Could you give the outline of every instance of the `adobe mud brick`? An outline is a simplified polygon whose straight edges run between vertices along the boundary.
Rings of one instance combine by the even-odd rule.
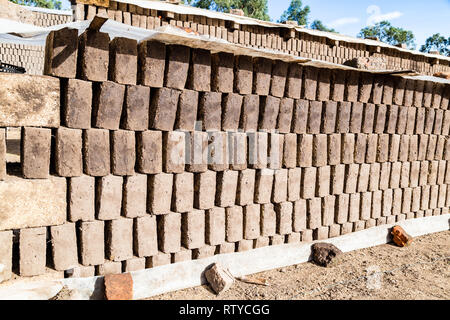
[[[77,240],[76,235],[76,231],[75,224],[71,223],[62,225],[50,227],[52,255],[53,268],[58,271],[62,271],[70,269],[74,267],[78,266]]]
[[[165,253],[174,253],[180,251],[181,245],[181,213],[169,213],[157,217],[158,235],[158,242],[159,250]]]
[[[317,134],[319,135],[314,135],[313,144],[313,164],[315,167],[319,167],[326,166],[327,164],[327,135],[323,134]]]
[[[108,77],[109,55],[109,48],[110,38],[107,33],[99,32],[94,32],[88,30],[78,37],[78,65],[77,76],[83,80],[87,80],[100,82],[107,81]]]
[[[308,125],[307,132],[313,134],[319,134],[321,129],[322,110],[323,104],[322,102],[312,101],[310,103],[308,121]]]
[[[410,136],[406,135],[401,135],[400,145],[399,150],[399,161],[404,162],[408,160],[409,154],[409,146]]]
[[[380,134],[384,133],[385,129],[387,113],[387,106],[385,105],[377,105],[376,108],[375,120],[374,129],[374,133]]]
[[[301,198],[306,199],[310,199],[314,197],[315,196],[316,188],[317,172],[317,168],[315,167],[310,167],[302,169],[302,175],[301,194]]]
[[[318,73],[318,69],[313,67],[303,67],[303,80],[302,84],[303,88],[302,89],[302,98],[313,101],[316,100],[317,83]]]
[[[212,245],[219,245],[225,243],[225,232],[226,220],[225,209],[223,208],[214,207],[206,211],[205,216],[205,231],[206,237],[205,239],[207,244]]]
[[[352,194],[352,193],[356,193],[358,180],[359,170],[359,165],[357,164],[350,164],[346,166],[345,189],[345,193]]]
[[[141,173],[150,174],[154,174],[162,172],[162,131],[145,131],[143,132],[137,132],[137,171]]]
[[[429,81],[425,81],[424,83],[423,92],[423,97],[422,106],[427,108],[431,108],[432,104],[433,83],[434,82]]]
[[[243,208],[239,206],[232,206],[234,207],[229,207],[225,209],[226,217],[226,241],[231,242],[235,242],[239,241],[243,239],[243,229],[244,231],[243,224]]]
[[[61,127],[56,130],[55,165],[55,170],[59,176],[68,177],[75,177],[83,175],[82,147],[82,130],[72,129]]]
[[[157,227],[156,216],[147,215],[142,217],[137,218],[134,220],[133,231],[134,232],[133,239],[133,246],[134,254],[139,257],[146,257],[156,255],[158,252]]]
[[[146,268],[153,268],[161,266],[170,264],[171,262],[171,254],[169,253],[158,252],[157,254],[147,258],[146,261]]]
[[[433,127],[435,119],[435,115],[436,111],[434,109],[428,108],[427,107],[426,111],[424,129],[424,133],[427,134],[432,134],[433,130]]]
[[[211,91],[211,55],[210,51],[202,49],[192,49],[190,59],[191,60],[190,67],[188,74],[188,79],[187,88],[198,91]]]
[[[233,92],[234,70],[234,58],[233,54],[223,52],[219,52],[211,55],[211,64],[212,62],[211,71],[211,91],[218,92],[229,93]]]
[[[62,101],[61,111],[62,113],[62,124],[68,127],[78,129],[89,129],[91,126],[92,95],[92,84],[91,82],[74,79],[69,79],[66,81],[61,81]]]
[[[7,153],[6,146],[6,129],[2,128],[0,128],[0,181],[5,179],[6,177],[6,151]]]
[[[120,37],[116,37],[109,43],[109,73],[108,71],[109,80],[116,82],[116,83],[134,85],[137,81],[137,40]]]
[[[259,130],[270,131],[276,129],[278,116],[280,109],[280,105],[281,99],[271,96],[260,96],[259,123],[259,127],[258,125]]]
[[[391,171],[392,163],[386,162],[381,164],[380,178],[379,185],[379,189],[381,190],[385,190],[389,188],[389,180]]]
[[[443,119],[442,130],[442,135],[450,135],[450,110],[446,110],[444,113]]]
[[[373,77],[374,76],[369,73],[361,73],[360,76],[360,82],[358,100],[360,102],[365,103],[369,102],[372,90],[373,82]]]
[[[349,211],[350,195],[348,194],[341,194],[336,197],[336,201],[335,222],[341,224],[342,224],[348,221],[349,215]]]
[[[110,170],[110,158],[109,135],[109,131],[102,129],[89,129],[83,132],[83,148],[84,170],[85,173],[92,176],[105,176],[109,174]]]
[[[409,107],[413,105],[414,96],[414,92],[415,84],[416,81],[411,79],[407,79],[406,82],[405,88],[404,95],[403,105]]]
[[[292,233],[292,222],[293,208],[293,204],[290,202],[281,202],[283,203],[276,204],[275,207],[276,215],[277,219],[277,234],[284,235],[286,235]]]
[[[184,89],[188,78],[189,65],[190,61],[190,48],[185,46],[177,45],[167,45],[166,48],[167,56],[165,68],[165,76],[164,87],[172,88],[177,89]]]
[[[288,170],[286,169],[281,169],[279,170],[275,170],[274,175],[274,180],[272,198],[272,203],[278,203],[287,201],[288,175]]]
[[[172,206],[172,211],[177,212],[188,212],[193,210],[194,198],[194,174],[185,172],[186,173],[175,174],[173,183]]]
[[[98,85],[94,86],[93,109],[93,125],[97,128],[115,130],[119,129],[125,91],[125,86],[108,81],[97,84]]]
[[[318,75],[317,94],[317,100],[320,101],[328,101],[330,98],[330,86],[331,88],[330,82],[331,70],[329,69],[322,68],[317,70],[319,71]]]
[[[334,219],[336,203],[336,197],[334,196],[327,196],[323,198],[322,203],[322,225],[326,226],[330,226],[334,224]]]
[[[424,119],[423,121],[420,116],[421,114],[420,108],[410,107],[408,109],[407,121],[405,133],[410,135],[414,134],[416,127],[416,132],[423,132]],[[418,122],[416,124],[416,112],[417,114],[417,120]],[[421,113],[424,114],[424,111]]]
[[[391,173],[389,186],[391,189],[395,189],[400,187],[401,172],[402,168],[402,163],[400,162],[395,162],[391,164]]]
[[[166,214],[170,212],[171,206],[172,194],[173,178],[172,174],[161,173],[154,175],[150,175],[148,179],[148,187],[147,208],[148,212],[158,215],[161,214]]]
[[[328,164],[332,165],[336,165],[341,163],[341,135],[339,134],[330,134],[326,136],[328,140],[327,142]]]
[[[133,219],[121,218],[114,220],[106,222],[106,256],[109,260],[116,261],[123,261],[129,259],[133,257]]]
[[[335,69],[337,70],[332,70],[331,75],[331,100],[338,102],[339,101],[344,101],[345,83],[345,77],[346,73],[341,70]]]
[[[186,153],[187,151],[186,158],[188,161],[186,164],[186,171],[193,172],[205,172],[208,167],[208,133],[204,132],[195,131],[193,132],[187,133],[186,142],[188,143]]]
[[[257,170],[256,174],[255,187],[255,195],[254,202],[260,204],[266,204],[271,202],[272,189],[273,185],[274,177],[274,171],[269,169],[265,169],[261,170]]]
[[[322,167],[318,168],[317,173],[317,187],[316,194],[318,197],[322,197],[326,196],[330,194],[330,191],[331,167],[327,166]]]
[[[253,241],[255,249],[260,248],[266,247],[270,245],[270,241],[269,237],[259,237]],[[300,242],[300,234],[298,233],[295,235],[299,235],[297,243],[298,242]],[[295,234],[290,234],[293,235]],[[291,243],[293,243],[292,241]]]
[[[354,102],[353,104],[352,102],[352,107],[350,125],[349,131],[352,133],[359,133],[361,132],[363,116],[363,104],[358,102]]]
[[[144,258],[132,258],[123,262],[123,271],[126,273],[134,272],[135,271],[139,271],[145,269],[146,259]]]
[[[435,112],[435,120],[432,133],[436,135],[440,135],[442,130],[443,123],[444,111],[442,110],[437,109]]]
[[[290,98],[296,99],[300,99],[301,95],[302,81],[302,76],[303,70],[301,66],[299,64],[295,63],[290,63],[287,75],[285,95]]]
[[[258,127],[259,111],[259,96],[255,95],[245,95],[243,98],[242,111],[241,113],[242,115],[240,119],[239,128],[246,132],[253,132],[257,131]]]
[[[208,169],[215,171],[222,171],[226,170],[229,166],[228,138],[226,132],[208,132]]]
[[[121,128],[128,130],[139,131],[144,131],[148,129],[149,125],[149,114],[150,92],[150,88],[143,86],[132,85],[126,86],[125,97],[123,109],[123,115],[121,123]]]
[[[177,263],[181,262],[188,261],[192,260],[192,250],[181,248],[181,251],[171,254],[171,263]]]
[[[196,249],[192,250],[192,258],[195,259],[203,259],[208,258],[214,256],[216,248],[215,246],[203,246],[203,247]]]
[[[321,226],[322,224],[321,219],[322,221],[322,215],[321,211],[322,209],[321,202],[321,198],[313,198],[307,200],[307,223],[308,229],[315,229]]]
[[[236,204],[243,206],[253,203],[255,186],[255,179],[256,171],[251,169],[246,169],[239,172],[236,200]]]
[[[354,162],[355,144],[355,134],[344,134],[343,136],[342,134],[341,151],[341,162],[344,164],[350,164]]]
[[[64,28],[59,30],[51,31],[46,38],[44,68],[44,75],[67,78],[76,78],[78,45],[78,30],[76,29]]]
[[[430,135],[429,138],[429,142],[427,150],[427,155],[426,159],[429,160],[439,159],[439,157],[436,157],[436,153],[440,152],[440,150],[437,150],[438,144],[438,136],[434,135]]]
[[[184,213],[182,214],[181,229],[182,235],[181,240],[184,247],[188,249],[196,249],[201,247],[205,245],[205,212],[202,210],[195,210],[190,212]]]
[[[329,134],[336,132],[336,123],[337,107],[337,103],[332,101],[326,101],[324,104],[323,109],[323,113],[322,130],[321,128],[322,133]]]
[[[246,56],[236,56],[234,64],[234,91],[240,94],[244,94],[244,95],[252,93],[253,83],[253,62],[252,57]]]
[[[24,178],[31,179],[43,179],[48,178],[49,174],[50,166],[51,135],[51,129],[24,127],[22,128],[21,147],[21,158],[22,174]]]
[[[136,162],[136,154],[135,131],[118,130],[111,132],[112,154],[111,161],[112,173],[115,175],[119,175],[123,176],[128,175],[133,175]]]
[[[150,112],[150,120],[149,118],[150,129],[165,131],[169,131],[173,130],[175,122],[177,112],[177,108],[180,95],[181,91],[165,88],[154,89],[151,93]]]
[[[396,133],[399,134],[405,134],[407,125],[408,113],[408,107],[400,106],[398,108],[398,120],[396,129]],[[419,116],[416,121],[418,122],[419,120]]]
[[[284,137],[283,158],[283,163],[282,163],[285,168],[295,168],[297,165],[297,135],[295,134],[285,134]]]
[[[306,200],[301,199],[295,202],[294,201],[293,216],[293,224],[292,224],[294,233],[295,232],[299,232],[305,230],[306,230],[306,222],[307,204]]]
[[[360,72],[351,71],[347,71],[345,90],[345,100],[351,102],[356,102],[358,98],[358,94],[359,90],[358,91],[359,77]]]
[[[345,165],[335,165],[337,166],[332,166],[331,177],[332,181],[331,182],[331,193],[334,195],[338,195],[343,193],[344,192],[345,172]]]
[[[364,107],[362,123],[361,132],[369,134],[374,132],[374,128],[375,110],[375,105],[373,104],[365,104]]]
[[[102,221],[95,221],[91,222],[81,222],[79,229],[79,243],[81,264],[85,266],[92,266],[96,265],[103,264],[105,260],[105,248],[104,227],[105,223]]]
[[[175,122],[175,129],[180,130],[190,131],[194,131],[197,117],[197,110],[199,98],[199,93],[195,91],[189,90],[185,90],[180,93],[177,115]]]
[[[413,161],[417,160],[418,150],[418,136],[416,135],[411,135],[409,141],[409,152],[408,159],[409,161]],[[428,150],[430,150],[430,144],[432,143],[429,143],[429,147]],[[431,140],[431,135],[430,137],[430,142]],[[434,150],[433,152],[433,157],[434,155]]]
[[[216,179],[216,173],[213,171],[205,171],[207,172],[195,174],[194,181],[194,207],[197,209],[210,209],[214,207],[215,201]]]
[[[237,131],[239,127],[240,116],[241,114],[241,109],[243,102],[243,96],[233,93],[223,94],[222,105],[222,120],[221,122],[223,131]]]
[[[180,173],[184,172],[185,166],[185,153],[186,149],[185,140],[185,132],[172,131],[168,132],[163,132],[163,166],[164,172],[169,173]]]
[[[387,105],[391,105],[393,102],[394,84],[394,80],[393,78],[388,76],[384,78],[383,89],[383,94],[382,103]]]
[[[96,211],[98,220],[109,220],[118,218],[121,214],[122,200],[123,178],[116,176],[110,175],[104,177],[98,178],[96,188]]]
[[[397,78],[394,84],[393,103],[397,105],[403,105],[404,95],[405,93],[406,79],[402,78]]]
[[[253,90],[252,88],[253,93],[261,96],[265,96],[269,95],[271,82],[272,72],[272,67],[273,61],[269,59],[263,58],[255,58],[253,61],[253,73],[254,71],[253,80]]]
[[[275,133],[270,133],[269,136],[268,164],[268,168],[276,170],[277,169],[281,169],[283,164],[284,141],[284,135],[279,134]]]
[[[377,157],[377,162],[384,163],[382,162],[387,162],[389,159],[389,135],[387,134],[379,134],[378,137]]]
[[[289,98],[282,98],[281,101],[279,111],[278,119],[276,129],[281,133],[282,133],[286,134],[291,132],[291,128],[294,106],[294,100]]]
[[[238,171],[247,169],[247,134],[242,132],[233,132],[228,134],[229,151],[229,155],[230,169]]]
[[[384,76],[378,75],[376,76],[374,76],[374,82],[372,91],[372,95],[370,101],[371,103],[376,104],[380,104],[382,103],[383,89],[384,80]]]
[[[198,116],[198,120],[202,122],[202,131],[220,131],[221,127],[222,119],[222,102],[221,104],[222,97],[221,93],[215,92],[205,92],[200,94],[199,103]]]
[[[271,82],[270,93],[272,95],[276,97],[283,97],[285,93],[286,84],[286,80],[288,72],[288,68],[289,64],[285,62],[279,60],[275,60],[273,65]]]
[[[422,186],[421,189],[421,194],[420,209],[422,210],[426,210],[431,209],[430,206],[430,186],[426,185],[428,186]]]
[[[164,81],[164,77],[166,54],[166,49],[165,44],[155,41],[144,41],[138,44],[138,72],[137,79],[139,84],[151,87],[159,88],[163,87]]]
[[[88,176],[82,176],[69,179],[68,196],[68,213],[69,221],[73,222],[82,221],[91,221],[95,219],[95,178]]]
[[[364,134],[356,134],[355,150],[354,157],[354,162],[356,163],[360,163],[360,164],[365,162],[367,146],[368,135]]]
[[[307,133],[307,125],[309,105],[309,101],[305,100],[295,100],[293,115],[292,126],[292,132],[298,134],[303,134]]]
[[[288,201],[296,201],[300,199],[301,179],[301,168],[293,168],[288,170],[288,184],[287,197]]]
[[[274,205],[269,203],[270,204],[265,204],[261,205],[261,214],[260,218],[261,224],[261,236],[274,236],[276,233],[276,213],[274,209]]]
[[[237,185],[239,172],[235,171],[228,170],[226,171],[220,172],[217,174],[216,193],[216,206],[223,207],[229,207],[234,205],[236,200]]]
[[[348,133],[350,130],[351,105],[351,103],[347,102],[346,102],[339,102],[338,104],[337,113],[337,133]]]
[[[0,234],[0,263],[3,267],[0,273],[0,282],[2,282],[10,279],[12,275],[12,270],[13,248],[13,231],[2,231]]]
[[[19,276],[36,276],[45,273],[46,261],[46,227],[41,228],[21,229],[19,233]]]
[[[123,194],[122,211],[123,215],[128,218],[134,218],[144,216],[146,215],[147,191],[147,175],[143,175],[137,174],[138,175],[128,176],[124,178],[123,190]]]

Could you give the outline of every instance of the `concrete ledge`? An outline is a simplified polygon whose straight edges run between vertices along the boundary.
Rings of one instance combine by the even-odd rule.
[[[229,269],[233,275],[238,276],[247,275],[306,262],[310,260],[311,248],[312,243],[305,243],[266,247],[246,252],[220,255],[205,259],[178,263],[131,273],[133,278],[134,286],[134,299],[142,299],[177,290],[198,286],[205,283],[203,272],[211,264],[219,262]],[[103,277],[93,277],[91,278],[66,279],[59,281],[48,281],[36,283],[21,283],[0,286],[0,299],[48,299],[53,296],[65,285],[73,289],[77,289],[84,299],[101,299],[103,295]],[[387,243],[390,239],[389,232],[394,224],[372,228],[340,237],[324,241],[335,245],[345,252],[371,247]],[[403,221],[396,224],[401,226],[413,237],[449,230],[450,224],[450,214],[422,218]]]

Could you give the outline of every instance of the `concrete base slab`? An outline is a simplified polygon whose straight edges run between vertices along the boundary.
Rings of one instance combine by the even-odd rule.
[[[133,278],[134,288],[134,299],[142,299],[177,290],[198,286],[206,283],[204,276],[204,270],[214,263],[219,263],[230,270],[234,276],[242,276],[302,263],[310,260],[312,243],[301,243],[266,247],[245,252],[219,255],[205,259],[177,263],[131,273]],[[0,299],[48,299],[53,296],[65,285],[70,289],[78,290],[84,299],[101,299],[103,295],[103,277],[93,277],[91,278],[76,278],[45,282],[0,286]],[[332,243],[344,252],[352,251],[384,244],[390,241],[389,233],[394,224],[380,226],[324,241],[316,241]],[[434,216],[402,221],[395,224],[403,227],[411,236],[416,237],[432,233],[445,231],[450,229],[450,214],[439,216]]]

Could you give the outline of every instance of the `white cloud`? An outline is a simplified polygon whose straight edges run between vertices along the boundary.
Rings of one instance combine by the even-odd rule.
[[[403,13],[398,11],[394,11],[386,13],[382,13],[380,7],[376,5],[372,5],[367,8],[366,12],[370,15],[367,20],[367,25],[372,25],[385,20],[389,21],[400,17],[404,14]]]
[[[360,21],[359,18],[353,17],[344,17],[346,18],[342,18],[332,21],[329,25],[329,27],[334,28],[345,25],[350,24],[357,23]]]

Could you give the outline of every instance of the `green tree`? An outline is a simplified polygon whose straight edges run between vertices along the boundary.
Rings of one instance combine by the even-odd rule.
[[[299,25],[307,25],[308,23],[308,16],[310,12],[310,7],[308,6],[302,7],[303,5],[301,0],[291,0],[290,6],[288,8],[281,16],[279,21],[280,23],[288,21],[294,21],[298,22]]]
[[[406,44],[410,49],[415,49],[415,42],[414,44],[415,37],[412,31],[407,30],[399,28],[392,26],[390,22],[386,21],[382,21],[372,26],[369,26],[362,29],[358,35],[358,37],[362,38],[377,37],[383,42],[393,45],[402,44]]]
[[[426,39],[426,40],[425,44],[421,46],[420,51],[423,52],[438,51],[443,55],[450,56],[450,36],[447,40],[444,36],[442,36],[438,33],[437,33]]]
[[[61,1],[57,0],[9,0],[12,2],[20,5],[38,7],[52,9],[56,9],[60,10],[62,8],[62,4]]]
[[[326,27],[322,22],[323,21],[318,20],[314,20],[311,25],[310,27],[311,29],[323,31],[328,32],[332,32],[336,33],[337,31],[334,29]]]
[[[246,16],[261,20],[270,21],[270,16],[269,18],[268,11],[267,0],[184,0],[185,3],[196,7],[228,13],[232,9],[239,9],[243,10]]]

